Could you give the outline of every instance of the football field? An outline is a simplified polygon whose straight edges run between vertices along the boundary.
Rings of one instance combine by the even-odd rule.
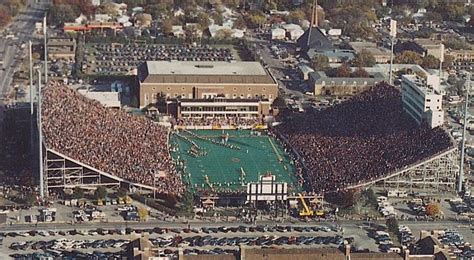
[[[287,182],[291,191],[299,188],[295,186],[294,166],[278,140],[262,132],[247,130],[195,130],[185,131],[181,130],[170,137],[172,156],[179,168],[183,169],[183,179],[193,191],[202,190],[227,191],[232,192],[246,189],[246,183],[258,181],[260,176],[270,173],[276,176],[276,182]]]

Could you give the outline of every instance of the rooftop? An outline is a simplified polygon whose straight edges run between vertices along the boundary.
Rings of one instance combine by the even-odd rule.
[[[402,79],[404,82],[408,82],[406,81],[413,83],[422,94],[427,95],[436,95],[438,94],[433,87],[428,85],[426,80],[416,75],[402,75]]]
[[[253,76],[267,75],[267,74],[259,62],[206,62],[184,61],[147,61],[146,64],[148,68],[148,73],[151,75],[230,75]]]

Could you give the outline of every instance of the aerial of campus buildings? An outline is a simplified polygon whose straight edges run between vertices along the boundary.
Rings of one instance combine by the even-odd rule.
[[[399,0],[352,1],[292,0],[240,1],[217,0],[6,0],[0,2],[0,259],[292,259],[474,259],[474,199],[471,169],[474,165],[474,118],[471,114],[471,74],[474,70],[474,8],[468,0],[441,0],[421,1]]]

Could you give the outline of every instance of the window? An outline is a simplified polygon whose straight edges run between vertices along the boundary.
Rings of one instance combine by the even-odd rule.
[[[429,99],[427,99],[426,102],[431,102],[431,100]]]
[[[238,89],[234,87],[233,90],[234,91],[236,91]]]

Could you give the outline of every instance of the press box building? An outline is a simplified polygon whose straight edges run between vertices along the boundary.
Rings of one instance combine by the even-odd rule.
[[[229,116],[262,117],[269,114],[271,104],[278,94],[278,85],[273,78],[259,62],[212,62],[190,61],[149,61],[140,65],[138,69],[139,97],[139,104],[140,108],[156,103],[161,97],[166,99],[169,103],[177,106],[176,117],[220,117]]]
[[[425,122],[432,128],[443,125],[444,121],[444,113],[442,109],[442,96],[439,92],[439,77],[433,75],[429,75],[426,80],[415,75],[402,75],[402,99],[404,111],[409,115],[419,124]]]

